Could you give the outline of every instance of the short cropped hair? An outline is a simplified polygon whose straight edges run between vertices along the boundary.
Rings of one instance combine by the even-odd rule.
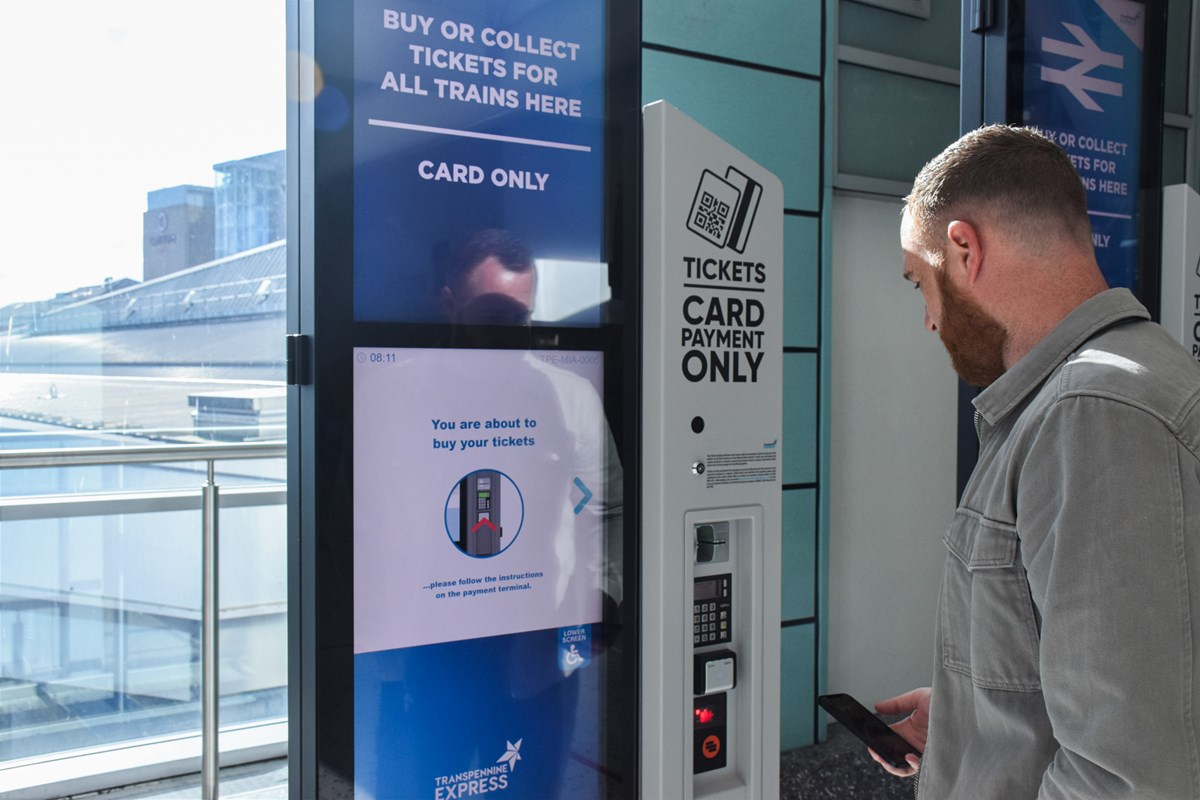
[[[500,229],[485,229],[473,233],[456,247],[447,264],[444,277],[446,286],[458,287],[468,274],[477,266],[490,257],[494,257],[509,271],[519,273],[528,272],[534,268],[534,261],[530,249],[519,239],[507,231]]]
[[[918,240],[936,254],[942,250],[935,243],[950,221],[957,219],[994,226],[1017,242],[1032,245],[1060,236],[1081,246],[1091,247],[1091,228],[1087,213],[1085,192],[1080,177],[1066,153],[1050,138],[1035,128],[991,124],[966,134],[923,167],[904,203],[915,226]]]

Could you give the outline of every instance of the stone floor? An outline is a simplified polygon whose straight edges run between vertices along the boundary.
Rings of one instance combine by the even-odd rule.
[[[816,745],[787,752],[781,755],[781,800],[914,800],[915,779],[896,778],[887,773],[869,757],[864,744],[837,724],[829,724],[827,741]]]

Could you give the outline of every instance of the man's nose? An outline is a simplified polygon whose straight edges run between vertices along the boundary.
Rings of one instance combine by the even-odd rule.
[[[925,311],[924,322],[924,326],[927,331],[932,332],[936,332],[937,327],[929,316],[927,307]]]

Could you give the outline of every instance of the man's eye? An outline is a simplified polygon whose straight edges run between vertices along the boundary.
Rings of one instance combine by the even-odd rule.
[[[920,288],[921,284],[918,282],[914,282],[913,287],[916,290],[920,290]]]

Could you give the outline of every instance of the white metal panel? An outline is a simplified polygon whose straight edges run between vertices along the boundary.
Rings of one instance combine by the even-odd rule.
[[[1161,317],[1163,326],[1188,349],[1196,359],[1200,362],[1200,196],[1187,185],[1181,184],[1163,188],[1163,221],[1161,299]]]
[[[642,797],[769,798],[778,794],[779,717],[783,314],[783,188],[779,179],[666,103],[658,102],[644,108],[644,318],[643,335]],[[735,628],[729,647],[737,653],[737,687],[729,693],[728,766],[693,777],[693,660],[692,605],[696,523],[730,521],[730,566],[733,576]]]

